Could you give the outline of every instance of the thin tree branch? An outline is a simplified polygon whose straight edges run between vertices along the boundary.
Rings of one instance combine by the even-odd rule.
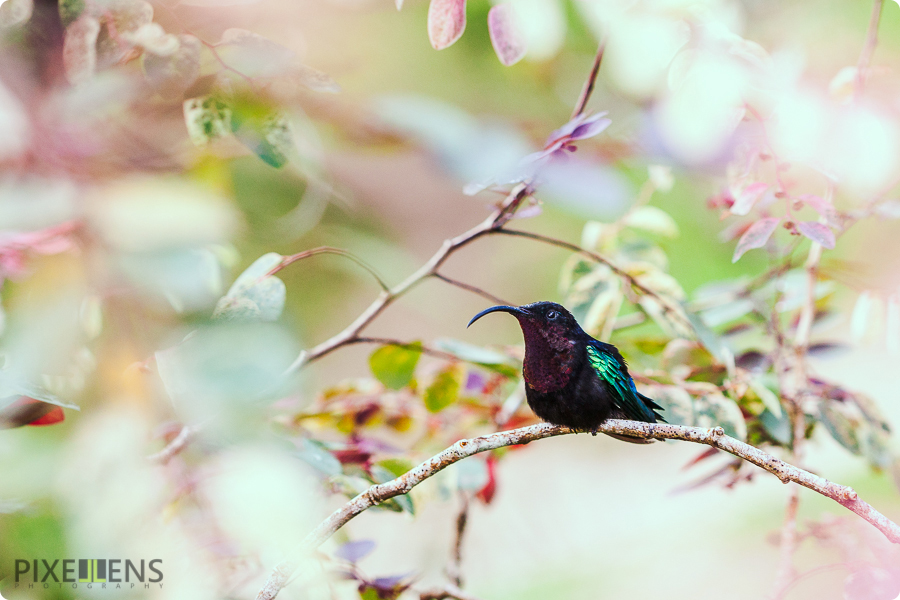
[[[782,598],[791,581],[795,578],[795,572],[793,564],[793,557],[798,543],[797,520],[797,514],[799,502],[799,487],[793,486],[789,489],[788,501],[780,538],[779,568],[775,580],[771,596],[772,600],[778,600]]]
[[[877,36],[884,0],[874,0],[870,19],[867,30],[866,39],[859,58],[857,68],[856,79],[854,89],[854,96],[858,99],[862,94],[866,82],[866,78],[874,51],[878,42]]]
[[[705,428],[621,420],[608,420],[599,427],[599,432],[649,439],[672,439],[708,445],[732,454],[773,474],[784,483],[793,482],[834,500],[872,524],[892,542],[900,545],[900,527],[861,499],[852,488],[831,482],[819,476],[789,464],[757,448],[726,435],[721,427]],[[391,498],[408,493],[417,485],[450,465],[475,454],[503,447],[529,443],[536,440],[579,432],[569,428],[545,423],[468,439],[463,439],[394,480],[372,486],[338,509],[307,535],[296,552],[300,556],[316,548],[352,519],[366,510]],[[278,564],[258,594],[256,600],[272,600],[284,586],[296,568],[296,557]]]
[[[591,71],[588,78],[585,83],[574,110],[571,118],[573,119],[583,113],[594,89],[605,49],[605,39],[601,39],[597,52],[595,56]]]
[[[497,304],[509,305],[510,303],[476,286],[452,279],[436,271],[433,275],[436,278],[449,284],[471,292],[479,295],[488,300]]]
[[[606,258],[594,252],[585,249],[575,244],[540,234],[521,230],[503,229],[496,229],[488,233],[522,237],[531,239],[570,250],[607,266],[610,270],[644,295],[655,299],[666,313],[688,331],[694,331],[693,326],[683,313],[680,307],[673,306],[671,302],[644,285],[633,276],[617,266]]]
[[[361,332],[366,327],[392,303],[427,278],[433,276],[452,253],[482,236],[503,226],[530,192],[527,186],[521,185],[515,188],[501,205],[484,221],[461,235],[445,240],[440,249],[421,267],[398,285],[382,291],[375,301],[341,332],[307,351],[302,352],[287,370],[285,376],[295,372],[304,366],[353,341]]]
[[[458,589],[463,586],[462,567],[462,547],[468,521],[469,501],[468,496],[464,492],[459,494],[462,502],[456,521],[456,528],[454,540],[452,557],[447,569],[447,575]]]
[[[327,246],[323,246],[284,257],[282,261],[268,272],[264,277],[273,275],[293,263],[309,257],[321,254],[333,254],[345,257],[351,260],[359,265],[374,277],[383,291],[389,291],[390,287],[381,277],[376,270],[350,252],[342,249]]]
[[[404,342],[396,339],[388,338],[365,336],[355,338],[347,343],[347,345],[363,343],[368,343],[395,346],[406,349],[415,350],[441,359],[454,361],[463,360],[456,356],[447,352],[419,343]]]

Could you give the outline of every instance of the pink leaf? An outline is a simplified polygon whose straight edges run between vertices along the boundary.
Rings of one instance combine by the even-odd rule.
[[[733,263],[737,261],[746,251],[764,246],[777,227],[781,219],[773,217],[769,217],[760,220],[754,223],[741,237],[738,243],[733,256]]]
[[[735,200],[730,210],[732,214],[739,215],[747,215],[762,195],[769,187],[768,183],[760,182],[755,182],[747,186],[741,190],[733,190],[732,193]]]
[[[837,212],[833,205],[819,196],[810,194],[800,196],[797,198],[810,207],[823,217],[830,223],[837,223]]]
[[[431,0],[428,15],[428,34],[430,42],[435,49],[439,50],[449,47],[459,39],[465,30],[466,22],[466,0]]]
[[[834,234],[830,228],[824,224],[810,221],[797,223],[797,227],[802,234],[813,241],[828,249],[833,249],[835,246],[835,238]]]
[[[491,41],[495,51],[503,66],[510,66],[522,59],[526,51],[525,42],[517,23],[515,14],[511,4],[503,3],[492,7],[488,15],[488,25]]]

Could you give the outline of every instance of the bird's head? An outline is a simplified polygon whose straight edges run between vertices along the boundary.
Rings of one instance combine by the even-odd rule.
[[[517,307],[500,305],[489,308],[477,314],[469,321],[469,326],[482,317],[493,312],[506,312],[516,317],[522,329],[526,339],[526,344],[538,337],[545,339],[555,349],[562,350],[561,343],[571,341],[583,334],[582,329],[569,311],[557,303],[543,301]]]

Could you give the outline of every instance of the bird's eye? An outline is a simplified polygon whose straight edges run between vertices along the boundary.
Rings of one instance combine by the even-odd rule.
[[[546,315],[547,319],[552,320],[556,319],[559,315],[559,314],[556,310],[551,310]]]

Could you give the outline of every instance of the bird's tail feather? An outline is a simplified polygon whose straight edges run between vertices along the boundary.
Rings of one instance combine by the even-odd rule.
[[[658,411],[664,411],[663,407],[658,404],[652,399],[642,394],[638,393],[638,395],[641,400],[650,410],[653,414],[656,422],[667,423],[667,422]]]
[[[604,432],[606,436],[607,435],[618,440],[630,443],[637,444],[642,444],[642,445],[654,443],[656,440],[653,439],[634,437],[620,434]]]

